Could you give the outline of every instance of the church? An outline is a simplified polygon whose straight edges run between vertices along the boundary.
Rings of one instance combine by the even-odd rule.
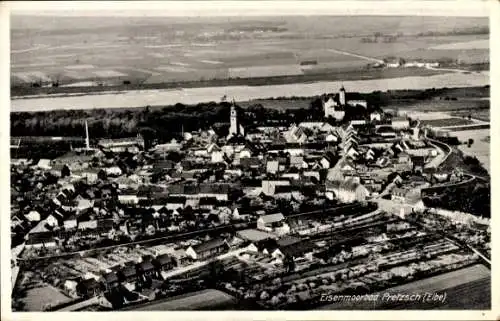
[[[324,111],[324,118],[332,117],[338,120],[342,120],[344,117],[346,108],[349,108],[349,106],[355,106],[359,105],[364,107],[366,110],[367,104],[366,100],[358,99],[349,99],[346,96],[346,92],[344,87],[342,86],[338,94],[334,96],[330,95],[323,99],[322,103]]]
[[[230,122],[229,133],[227,137],[228,140],[234,137],[240,136],[244,138],[245,134],[243,126],[239,123],[238,119],[238,115],[234,101],[230,109]]]

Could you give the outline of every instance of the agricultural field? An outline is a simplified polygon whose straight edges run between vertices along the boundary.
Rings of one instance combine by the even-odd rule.
[[[476,157],[489,172],[490,170],[490,143],[489,139],[490,135],[490,129],[477,129],[475,130],[462,130],[450,132],[450,135],[455,136],[461,141],[468,141],[469,139],[473,139],[473,143],[470,147],[467,145],[459,145],[458,147],[463,153],[467,155]]]
[[[461,117],[468,117],[468,115],[470,115],[475,119],[477,119],[485,122],[489,122],[490,120],[490,113],[489,109],[485,110],[474,110],[473,114],[471,112],[467,110],[463,110],[457,111],[451,113],[452,116]]]
[[[221,291],[211,289],[182,295],[175,297],[146,304],[142,306],[133,307],[133,311],[158,311],[181,310],[203,310],[226,309],[230,309],[235,307],[237,303],[237,299]]]
[[[474,122],[466,119],[458,118],[444,118],[442,119],[434,119],[422,120],[421,122],[425,127],[425,125],[433,127],[438,127],[459,126],[474,124]]]
[[[119,17],[95,20],[91,17],[76,17],[53,20],[41,17],[13,16],[11,20],[11,85],[16,86],[28,86],[32,83],[48,84],[56,82],[61,86],[73,85],[78,83],[107,85],[136,84],[188,81],[202,81],[218,79],[313,75],[318,74],[356,72],[365,70],[367,66],[390,56],[395,56],[409,60],[418,59],[448,61],[465,64],[489,63],[488,32],[488,18],[410,17],[263,17],[253,20],[242,18],[211,19],[193,18],[186,22],[175,18],[129,18],[125,21]]]

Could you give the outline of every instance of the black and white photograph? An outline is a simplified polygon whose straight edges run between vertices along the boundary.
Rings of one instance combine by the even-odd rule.
[[[253,1],[134,3],[106,1],[85,4],[62,1],[35,9],[30,2],[14,3],[10,9],[10,105],[9,136],[10,197],[2,203],[11,219],[1,222],[10,227],[10,263],[10,285],[3,285],[12,312],[253,311],[364,311],[381,310],[492,310],[490,114],[490,34],[489,1],[445,1],[440,10],[426,7],[426,1]]]

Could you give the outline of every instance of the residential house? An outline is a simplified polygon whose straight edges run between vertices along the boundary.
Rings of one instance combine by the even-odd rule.
[[[161,272],[164,271],[162,272],[168,271],[172,269],[177,266],[175,259],[171,255],[167,254],[161,254],[151,261],[151,262],[154,267],[154,271],[156,275],[157,278],[161,277]]]
[[[186,197],[177,197],[171,196],[167,198],[165,207],[169,210],[173,210],[182,209],[185,207],[186,201]]]
[[[285,186],[290,185],[290,181],[291,180],[282,178],[280,179],[268,179],[262,180],[262,192],[266,195],[270,195],[270,196],[274,195],[276,187],[277,186]]]
[[[40,159],[36,167],[40,169],[46,170],[50,170],[52,168],[51,161],[50,159]]]
[[[55,212],[48,215],[45,220],[46,224],[52,227],[56,227],[62,225],[63,221],[63,217]]]
[[[96,230],[97,228],[97,220],[85,220],[83,221],[79,221],[78,224],[78,230]]]
[[[370,121],[374,122],[375,121],[381,121],[382,117],[382,113],[377,111],[373,111],[375,112],[370,113]]]
[[[326,197],[331,199],[335,198],[342,202],[347,203],[351,203],[356,201],[361,202],[366,200],[370,193],[365,187],[361,184],[356,183],[350,180],[346,180],[342,181],[326,181]]]
[[[289,258],[295,260],[299,259],[304,257],[310,261],[313,259],[313,255],[315,248],[314,242],[304,241],[302,242],[297,242],[289,245],[279,246],[272,254],[272,256],[282,262],[288,257]]]
[[[266,172],[271,174],[275,174],[278,173],[279,169],[279,161],[277,160],[268,160],[266,164]]]
[[[194,260],[205,260],[216,256],[224,253],[228,251],[230,247],[226,240],[217,238],[219,239],[214,239],[194,246],[190,246],[186,251],[186,255]]]
[[[411,157],[411,162],[413,169],[414,172],[418,172],[422,173],[424,172],[425,164],[425,157],[423,156],[413,156],[415,157]]]
[[[108,291],[118,286],[119,282],[119,280],[116,271],[111,271],[109,272],[104,274],[102,278],[102,281],[107,291]]]
[[[198,205],[201,209],[205,209],[210,210],[215,208],[217,204],[218,200],[214,197],[203,197],[199,199],[199,203]]]
[[[64,219],[63,224],[65,229],[68,230],[74,229],[77,228],[78,224],[76,215],[74,214],[73,214],[65,218]]]
[[[324,167],[325,169],[333,167],[337,162],[339,158],[339,157],[334,154],[333,152],[329,151],[321,158],[320,163],[323,169]]]
[[[104,168],[104,170],[106,174],[107,175],[116,177],[122,175],[122,170],[117,166],[114,166],[110,167]]]
[[[34,210],[35,211],[31,211],[27,214],[23,216],[30,222],[39,222],[41,219],[40,213],[39,212]]]
[[[134,204],[138,204],[139,202],[139,197],[138,199],[137,195],[130,195],[126,194],[128,195],[118,195],[118,200],[121,204],[125,204],[129,205]]]
[[[405,201],[405,197],[407,193],[407,190],[400,188],[399,188],[396,187],[391,190],[391,199],[397,201],[404,203]]]
[[[285,221],[283,214],[279,213],[275,213],[277,214],[264,215],[260,217],[257,221],[257,229],[268,232],[275,233],[279,235],[284,235],[290,233],[290,227]]]
[[[76,293],[80,296],[86,298],[91,298],[96,296],[102,292],[103,288],[102,284],[100,284],[97,280],[93,278],[88,278],[90,279],[83,279],[79,281],[76,287]]]
[[[154,275],[155,273],[155,268],[150,258],[146,259],[143,259],[142,262],[138,263],[137,268],[144,277],[150,277]]]

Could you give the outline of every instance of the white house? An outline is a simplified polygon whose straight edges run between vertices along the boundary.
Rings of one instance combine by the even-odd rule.
[[[122,204],[138,204],[139,202],[139,197],[138,199],[137,195],[118,195],[118,201]]]
[[[381,121],[382,115],[380,112],[376,111],[375,111],[370,114],[370,121]]]
[[[58,220],[55,216],[54,214],[50,214],[45,220],[48,225],[54,227],[59,225],[59,221]]]
[[[220,163],[224,161],[224,153],[220,150],[216,151],[214,151],[210,154],[211,156],[211,163]]]
[[[351,203],[356,201],[360,202],[366,200],[370,193],[363,185],[354,182],[350,180],[343,181],[326,181],[326,197],[333,199],[335,198],[339,200],[344,203]]]
[[[104,169],[104,170],[107,175],[114,176],[118,176],[122,175],[122,170],[117,166],[112,166],[114,167],[109,167]]]
[[[274,180],[262,180],[262,192],[267,195],[274,195],[276,186],[286,186],[290,185],[290,181],[287,179],[278,179]]]
[[[260,217],[257,221],[257,229],[268,232],[273,232],[279,235],[283,235],[290,232],[290,227],[285,221],[284,214],[278,213],[276,214],[264,215]]]
[[[41,220],[40,213],[37,211],[30,211],[29,213],[25,215],[25,217],[28,221],[33,222],[39,222]]]
[[[37,165],[37,167],[41,169],[50,170],[52,168],[50,159],[40,159]]]
[[[68,230],[70,229],[77,228],[78,223],[77,222],[76,216],[72,216],[64,220],[63,225],[64,223],[64,228]]]

